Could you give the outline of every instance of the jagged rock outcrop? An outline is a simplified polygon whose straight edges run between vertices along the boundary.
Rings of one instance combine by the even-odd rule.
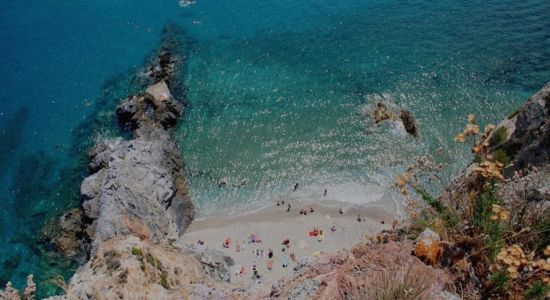
[[[501,151],[510,158],[510,162],[505,166],[504,173],[506,177],[512,176],[515,172],[530,167],[535,167],[545,165],[550,161],[550,83],[548,83],[538,92],[534,95],[519,109],[498,125],[491,138],[492,145],[491,152]]]
[[[175,124],[181,112],[181,106],[171,95],[165,80],[171,72],[166,65],[170,60],[169,52],[162,52],[159,56],[159,75],[161,80],[147,89],[145,93],[127,97],[117,108],[116,113],[121,126],[132,131],[133,138],[129,140],[118,139],[105,141],[95,146],[90,152],[90,163],[88,168],[92,174],[83,181],[81,188],[81,197],[84,214],[91,226],[86,230],[88,234],[95,244],[117,237],[131,235],[156,242],[164,240],[176,240],[193,218],[193,206],[187,191],[184,176],[184,166],[175,142],[171,138],[170,130]]]
[[[375,107],[372,113],[372,118],[375,124],[379,124],[385,122],[395,121],[399,120],[403,125],[403,127],[408,134],[414,137],[418,137],[419,133],[418,124],[415,118],[410,111],[406,110],[400,110],[396,107],[391,107],[382,102],[378,102]],[[359,114],[364,117],[364,113]]]
[[[509,193],[517,193],[523,189],[527,189],[539,198],[548,200],[550,196],[550,188],[548,184],[550,176],[550,170],[548,166],[550,162],[550,83],[547,83],[541,90],[531,97],[517,110],[496,126],[488,138],[489,143],[487,152],[494,158],[504,163],[503,173],[505,180],[500,185],[500,189]],[[468,192],[475,189],[471,187],[480,184],[479,176],[474,170],[478,163],[473,163],[460,173],[451,183],[439,198],[445,204],[460,210],[466,207],[469,200]]]

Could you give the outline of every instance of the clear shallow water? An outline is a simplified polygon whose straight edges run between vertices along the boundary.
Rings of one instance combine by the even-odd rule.
[[[329,199],[365,204],[380,197],[380,188],[390,185],[396,173],[402,171],[414,156],[429,153],[446,166],[442,176],[444,183],[462,167],[469,154],[452,143],[453,135],[462,129],[467,113],[479,114],[481,123],[495,122],[511,111],[545,81],[549,80],[550,24],[543,12],[550,7],[549,1],[510,2],[404,1],[282,1],[257,3],[238,1],[201,1],[190,9],[195,24],[189,28],[198,41],[187,72],[188,99],[191,105],[181,129],[182,147],[190,177],[191,192],[201,214],[217,213],[221,207],[238,210],[266,205],[281,197],[320,200],[326,187]],[[395,128],[368,126],[357,113],[365,105],[372,105],[381,95],[412,111],[419,120],[421,139],[411,139]],[[248,182],[245,187],[217,188],[217,181],[225,177],[230,184]],[[296,194],[290,191],[296,181],[302,188]]]
[[[0,95],[0,184],[2,205],[0,227],[0,280],[13,279],[20,286],[28,272],[38,274],[41,286],[53,274],[69,275],[74,267],[35,245],[42,224],[50,217],[76,204],[78,185],[84,169],[81,152],[94,128],[111,121],[114,101],[137,87],[128,79],[157,46],[162,26],[170,20],[182,26],[194,42],[186,73],[180,78],[187,86],[188,109],[177,133],[187,166],[190,189],[200,215],[261,207],[282,196],[318,200],[326,187],[330,199],[362,203],[375,199],[414,155],[430,153],[445,165],[443,182],[462,168],[469,154],[451,141],[454,133],[460,130],[468,113],[478,114],[482,124],[499,120],[550,79],[550,2],[541,0],[517,1],[323,1],[226,1],[202,0],[187,8],[180,8],[175,0],[149,1],[2,1],[0,11],[0,68],[5,80]],[[373,104],[381,94],[413,112],[420,124],[421,138],[414,141],[392,126],[371,127],[357,113],[363,105]],[[248,182],[244,187],[217,188],[218,179],[226,177],[232,183]],[[300,182],[300,191],[290,194],[293,183]]]

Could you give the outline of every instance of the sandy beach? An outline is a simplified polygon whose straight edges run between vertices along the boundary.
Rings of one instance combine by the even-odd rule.
[[[291,207],[288,212],[288,201],[250,214],[236,217],[209,217],[193,221],[179,242],[202,251],[208,249],[220,250],[235,261],[231,274],[231,282],[250,286],[254,281],[267,284],[280,279],[292,272],[293,268],[300,259],[324,253],[333,253],[343,249],[349,249],[366,238],[382,230],[391,228],[395,218],[392,212],[395,208],[388,207],[388,201],[381,201],[382,205],[372,205],[368,207],[356,206],[349,206],[342,209],[317,204],[295,203],[291,202]],[[254,265],[260,277],[254,277]],[[302,209],[306,209],[307,215],[298,213]],[[272,259],[268,256],[271,248],[273,254]],[[269,261],[272,261],[272,268],[268,270]],[[283,245],[284,240],[288,240],[288,246]]]

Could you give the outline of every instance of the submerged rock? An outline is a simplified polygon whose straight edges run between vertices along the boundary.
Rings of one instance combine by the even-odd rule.
[[[74,258],[77,260],[83,260],[85,256],[85,245],[82,239],[84,224],[82,218],[82,211],[78,207],[65,213],[58,219],[44,227],[44,237],[59,251],[68,257]]]
[[[388,110],[386,105],[384,103],[378,102],[375,110],[373,114],[374,119],[376,124],[388,120],[392,120],[396,117],[395,116],[392,112]]]
[[[402,110],[400,114],[400,117],[407,132],[408,133],[413,136],[416,137],[418,136],[418,126],[416,120],[412,114],[407,110]]]
[[[378,124],[389,121],[401,121],[406,132],[414,137],[418,137],[418,126],[417,122],[415,118],[409,110],[403,110],[399,111],[396,107],[389,107],[385,104],[381,102],[378,102],[372,114],[375,124]],[[361,116],[365,113],[361,111],[359,113]],[[396,117],[399,113],[399,118]]]

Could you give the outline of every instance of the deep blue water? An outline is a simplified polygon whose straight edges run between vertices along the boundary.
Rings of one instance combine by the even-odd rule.
[[[187,167],[190,190],[200,215],[261,207],[280,197],[290,197],[290,186],[299,181],[302,188],[291,196],[315,201],[326,187],[331,200],[365,203],[376,199],[415,155],[429,153],[445,166],[441,182],[429,186],[434,192],[465,165],[469,153],[451,141],[469,113],[477,114],[482,125],[499,120],[550,79],[550,1],[399,1],[393,0],[299,1],[201,0],[187,8],[180,7],[176,0],[90,1],[72,0],[0,1],[0,71],[3,76],[3,87],[0,91],[0,202],[0,284],[9,278],[20,286],[28,273],[36,273],[41,288],[51,291],[46,279],[58,274],[67,277],[76,266],[56,257],[45,247],[37,247],[42,225],[48,219],[77,203],[78,184],[85,170],[82,160],[86,145],[99,136],[115,133],[101,127],[111,122],[115,100],[138,88],[130,79],[159,44],[163,26],[170,21],[182,27],[191,41],[188,67],[180,80],[186,84],[188,107],[177,133]],[[382,97],[412,111],[419,121],[421,137],[414,141],[392,126],[372,127],[357,114]],[[241,187],[218,188],[217,183],[222,177]]]

